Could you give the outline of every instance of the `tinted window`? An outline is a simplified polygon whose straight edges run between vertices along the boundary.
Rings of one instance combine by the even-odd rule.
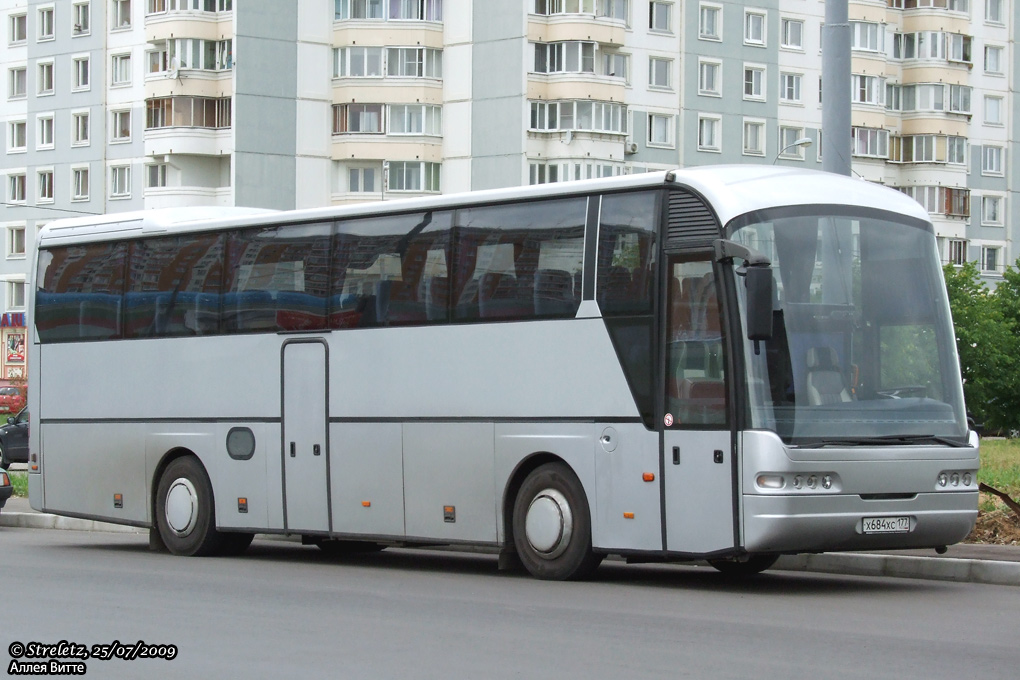
[[[44,250],[40,253],[38,279],[41,283],[37,294],[36,313],[37,331],[42,342],[53,342],[94,339],[106,339],[119,337],[121,332],[122,304],[127,243],[101,243],[90,245]]]
[[[652,314],[654,299],[654,265],[660,191],[644,191],[643,192],[605,195],[602,199],[601,209],[596,298],[604,315]]]
[[[330,328],[349,328],[441,322],[448,320],[449,251],[451,214],[447,212],[430,212],[350,221],[340,225],[334,248],[335,271],[330,322]]]
[[[126,309],[125,337],[148,337],[211,334],[218,332],[221,282],[223,273],[223,245],[226,238],[221,234],[201,234],[137,241],[131,245],[131,263],[125,303]]]
[[[313,330],[325,328],[329,293],[330,264],[329,259],[332,223],[324,223],[252,229],[230,234],[227,243],[227,272],[221,310],[221,330],[227,333],[237,332]]]
[[[455,319],[522,319],[540,317],[573,317],[580,303],[584,231],[587,197],[467,209],[458,212],[456,239],[457,268],[451,296]]]

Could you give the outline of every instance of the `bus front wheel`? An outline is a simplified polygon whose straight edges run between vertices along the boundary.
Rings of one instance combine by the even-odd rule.
[[[205,470],[197,458],[190,455],[171,461],[161,476],[157,492],[155,518],[160,535],[171,554],[189,556],[203,556],[217,554],[224,545],[224,535],[216,530],[212,487]]]
[[[548,463],[537,468],[525,479],[515,500],[513,516],[513,536],[518,555],[527,570],[535,577],[550,580],[582,579],[591,575],[602,560],[602,556],[592,551],[590,512],[584,491],[579,481],[570,468],[561,463]]]

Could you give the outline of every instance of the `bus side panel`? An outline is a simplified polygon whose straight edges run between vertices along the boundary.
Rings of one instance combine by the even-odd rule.
[[[496,541],[497,514],[493,509],[494,447],[493,423],[457,422],[434,423],[404,423],[403,428],[403,454],[406,533],[408,537],[424,537],[492,543]]]
[[[274,456],[279,460],[279,428],[273,424],[261,423],[246,423],[242,424],[220,423],[215,426],[215,433],[209,436],[207,455],[200,456],[211,478],[216,506],[216,525],[221,528],[243,528],[247,529],[282,528],[281,506],[279,502],[271,503],[269,498],[280,498],[280,483],[269,484],[268,479],[280,479],[268,475],[269,460]],[[255,448],[250,458],[244,459],[233,458],[228,454],[226,445],[228,433],[236,427],[250,429],[255,438]],[[271,514],[279,517],[278,523],[274,525],[270,519]],[[270,486],[276,488],[276,495],[272,494]],[[240,501],[245,498],[243,510]]]
[[[43,464],[46,477],[47,501],[45,511],[82,516],[118,523],[145,525],[150,521],[147,502],[148,496],[145,457],[138,454],[144,447],[146,425],[134,423],[36,423],[46,447]],[[122,507],[116,507],[118,493]]]
[[[642,424],[596,425],[594,447],[598,513],[593,515],[593,544],[595,548],[627,550],[663,550],[659,473],[659,437],[657,432],[648,431]],[[646,481],[645,473],[651,473],[651,481]]]
[[[335,533],[383,536],[405,536],[404,520],[403,453],[402,425],[398,423],[335,423],[330,426],[330,480],[333,529]]]
[[[596,444],[592,423],[527,423],[498,423],[495,427],[495,512],[498,519],[498,541],[502,543],[512,539],[502,521],[502,511],[503,495],[510,477],[521,462],[535,453],[547,453],[555,455],[571,467],[581,483],[587,496],[590,514],[593,519],[597,516],[595,473],[593,451]],[[515,499],[506,499],[512,508]]]

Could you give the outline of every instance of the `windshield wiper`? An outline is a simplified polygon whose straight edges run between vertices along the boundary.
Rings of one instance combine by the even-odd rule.
[[[969,443],[962,442],[952,438],[936,435],[885,435],[881,436],[850,438],[823,438],[796,444],[800,448],[822,448],[828,446],[890,446],[904,444],[936,443],[956,448],[963,447],[969,447]]]

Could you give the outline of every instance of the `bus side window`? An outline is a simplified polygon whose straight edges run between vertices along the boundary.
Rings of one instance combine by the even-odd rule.
[[[657,223],[658,191],[646,191],[634,193],[603,195],[601,211],[600,240],[598,246],[598,266],[596,288],[596,298],[604,315],[652,314],[654,278],[655,231]]]
[[[119,338],[122,332],[122,302],[127,254],[127,243],[102,243],[85,246],[71,246],[46,250],[47,256],[39,258],[42,264],[45,258],[45,270],[41,272],[36,307],[36,325],[40,341],[47,342]]]

